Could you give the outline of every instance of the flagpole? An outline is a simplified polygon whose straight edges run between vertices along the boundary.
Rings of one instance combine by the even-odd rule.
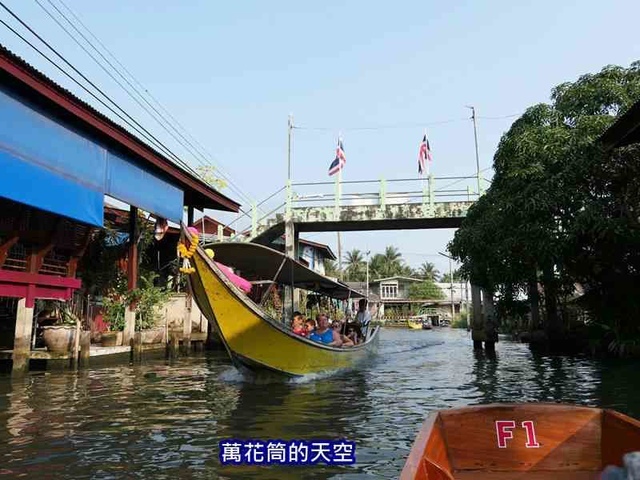
[[[338,173],[336,177],[336,200],[335,211],[335,220],[339,221],[340,208],[341,200],[341,186],[342,168],[339,168]],[[341,234],[339,230],[337,233],[338,261],[339,275],[340,280],[343,280],[342,269],[341,239]],[[338,146],[340,146],[341,138],[341,133],[339,133],[338,142]],[[340,158],[339,160],[339,166],[340,164]]]

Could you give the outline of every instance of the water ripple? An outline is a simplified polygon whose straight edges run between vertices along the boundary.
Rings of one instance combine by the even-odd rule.
[[[467,332],[444,330],[427,331],[383,330],[379,356],[364,369],[299,381],[256,383],[239,375],[220,352],[170,362],[148,359],[141,365],[109,365],[76,372],[39,372],[20,379],[0,376],[0,475],[46,478],[101,479],[127,478],[316,479],[383,479],[396,478],[425,415],[432,410],[481,403],[512,401],[559,401],[608,406],[639,417],[640,391],[629,379],[635,377],[639,362],[599,362],[584,358],[543,357],[532,354],[523,344],[500,342],[495,359],[472,352]],[[349,467],[221,467],[217,459],[218,440],[231,437],[300,439],[344,437],[356,441],[358,463]]]

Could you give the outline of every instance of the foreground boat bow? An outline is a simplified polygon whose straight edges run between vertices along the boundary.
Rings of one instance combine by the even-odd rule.
[[[595,480],[607,465],[621,465],[623,455],[640,449],[640,422],[615,411],[592,408],[552,404],[497,404],[438,411],[432,413],[425,422],[414,443],[401,475],[401,480],[458,480],[463,479],[486,480]]]

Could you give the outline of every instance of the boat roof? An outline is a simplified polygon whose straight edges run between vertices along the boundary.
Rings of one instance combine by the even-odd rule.
[[[246,242],[222,242],[206,246],[215,252],[214,260],[237,270],[237,273],[248,280],[271,280],[275,279],[276,283],[291,285],[295,287],[316,292],[336,299],[363,298],[364,295],[350,288],[346,284],[331,279],[309,268],[278,251],[262,245]],[[279,273],[277,272],[284,260],[284,264]]]

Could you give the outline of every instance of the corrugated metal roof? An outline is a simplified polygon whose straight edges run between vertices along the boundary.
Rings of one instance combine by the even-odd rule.
[[[185,203],[200,208],[215,208],[233,211],[238,211],[240,204],[222,194],[188,171],[179,166],[135,135],[48,77],[23,59],[0,44],[0,72],[11,77],[15,83],[6,82],[8,87],[24,91],[26,89],[32,94],[36,92],[41,98],[61,109],[69,116],[69,113],[75,120],[75,124],[84,130],[88,130],[129,151],[138,159],[151,165],[179,185],[185,192]],[[109,129],[117,131],[121,135],[127,138],[131,144],[124,142],[81,117],[70,106],[81,109]],[[47,94],[16,74],[15,69],[19,69],[43,87],[48,89],[63,99],[66,103]],[[140,149],[144,149],[157,160],[155,164],[140,154]],[[0,81],[7,80],[0,74]]]

